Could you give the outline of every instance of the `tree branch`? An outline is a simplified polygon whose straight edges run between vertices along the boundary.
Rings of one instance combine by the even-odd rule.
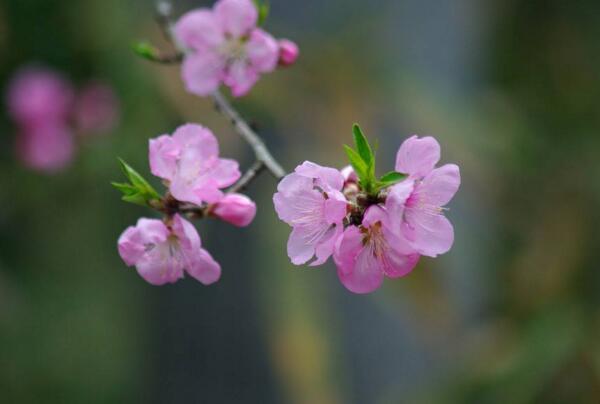
[[[231,105],[218,89],[212,96],[213,100],[218,111],[228,119],[236,131],[253,149],[257,160],[262,162],[275,178],[280,179],[284,177],[287,173],[272,155],[262,140],[251,128],[247,123]]]
[[[273,156],[260,137],[240,115],[221,92],[217,90],[212,96],[213,100],[218,111],[226,117],[240,136],[251,146],[258,162],[262,163],[276,179],[281,179],[287,174],[281,165]],[[157,20],[161,26],[162,30],[181,54],[185,53],[186,50],[178,43],[172,32],[172,21],[171,17],[172,7],[170,0],[158,0],[156,4],[157,16]],[[248,183],[262,170],[260,168],[256,173],[249,178]]]

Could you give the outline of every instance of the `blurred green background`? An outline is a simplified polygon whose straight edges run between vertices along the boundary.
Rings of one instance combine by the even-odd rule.
[[[147,139],[171,131],[182,122],[199,122],[211,128],[221,140],[222,154],[250,165],[253,155],[207,101],[185,93],[176,67],[154,65],[133,56],[130,43],[145,38],[167,49],[153,18],[152,0],[4,0],[0,5],[0,85],[3,91],[17,68],[31,62],[44,63],[78,82],[97,77],[113,84],[122,102],[121,123],[112,134],[86,143],[72,167],[59,175],[47,176],[24,169],[13,156],[15,128],[2,107],[0,125],[0,403],[600,403],[600,243],[600,1],[520,0],[272,1],[267,29],[278,37],[288,37],[300,44],[301,56],[296,66],[265,76],[248,96],[234,104],[253,122],[288,170],[306,159],[328,166],[345,166],[342,143],[349,143],[352,122],[359,121],[370,137],[379,139],[379,169],[391,168],[400,142],[413,133],[435,135],[442,145],[442,161],[460,164],[463,184],[447,213],[457,231],[453,250],[435,260],[423,258],[416,270],[403,280],[389,281],[376,293],[365,296],[352,295],[339,284],[332,263],[318,269],[292,266],[284,251],[289,228],[277,220],[271,201],[276,182],[264,175],[248,193],[260,204],[257,219],[251,227],[239,230],[222,223],[198,222],[203,242],[223,267],[223,279],[209,288],[189,279],[164,287],[151,287],[119,259],[115,243],[121,232],[149,211],[123,203],[108,182],[122,177],[115,157],[120,156],[147,175]],[[177,15],[209,1],[175,1]]]

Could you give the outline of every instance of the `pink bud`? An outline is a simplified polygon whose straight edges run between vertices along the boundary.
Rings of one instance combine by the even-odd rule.
[[[289,66],[295,63],[299,55],[299,49],[297,45],[293,42],[289,40],[285,39],[278,40],[279,48],[279,66]]]
[[[98,82],[93,82],[84,87],[78,96],[76,105],[75,106],[74,117],[78,130],[84,133],[104,133],[108,132],[114,127],[118,120],[119,112],[119,102],[111,87],[105,84]]]
[[[227,194],[219,202],[215,204],[212,213],[217,217],[229,223],[239,227],[244,227],[250,224],[256,215],[256,204],[246,196],[241,194]]]

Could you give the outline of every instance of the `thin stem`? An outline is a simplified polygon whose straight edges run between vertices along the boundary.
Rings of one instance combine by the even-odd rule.
[[[253,149],[257,160],[262,162],[275,178],[280,179],[286,175],[285,171],[275,158],[272,155],[262,140],[251,128],[247,123],[231,105],[221,92],[217,90],[212,95],[213,100],[218,111],[228,119],[236,131]]]
[[[243,191],[262,171],[265,167],[264,161],[257,160],[246,172],[232,187],[227,190],[227,193],[235,193]]]

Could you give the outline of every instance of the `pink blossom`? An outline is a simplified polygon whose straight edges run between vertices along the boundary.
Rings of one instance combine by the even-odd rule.
[[[386,201],[386,206],[393,220],[413,247],[421,254],[434,257],[450,250],[454,240],[454,233],[453,226],[443,214],[443,206],[449,202],[457,191],[460,185],[460,174],[459,167],[454,164],[447,164],[438,168],[434,168],[440,157],[440,147],[437,141],[432,137],[418,138],[414,136],[405,141],[398,151],[396,163],[396,171],[406,173],[410,178],[392,187]]]
[[[342,174],[336,169],[325,167],[309,162],[305,162],[296,168],[294,173],[288,175],[278,184],[278,191],[273,198],[275,208],[280,219],[290,225],[293,229],[288,241],[288,254],[294,264],[299,265],[306,263],[316,255],[316,260],[311,265],[321,265],[332,255],[335,242],[343,230],[343,221],[347,211],[347,201],[341,192],[344,182]]]
[[[244,227],[250,225],[256,214],[256,204],[251,199],[244,195],[235,193],[231,194],[226,194],[223,199],[216,203],[212,209],[212,214],[220,219],[239,227]]]
[[[117,123],[119,116],[119,102],[112,88],[104,83],[98,82],[93,82],[86,85],[79,93],[74,108],[74,120],[78,130],[84,133],[105,133],[110,131]]]
[[[287,39],[281,39],[278,41],[279,49],[279,57],[278,61],[279,65],[284,66],[288,66],[293,65],[296,61],[299,55],[299,49],[297,45],[293,42]]]
[[[27,67],[18,72],[9,87],[7,100],[9,113],[16,122],[23,128],[37,127],[49,124],[49,120],[53,123],[64,123],[68,117],[73,99],[73,90],[70,84],[60,75],[50,70],[36,67]]]
[[[219,146],[217,140],[210,130],[197,124],[187,124],[177,128],[173,135],[163,135],[149,141],[149,156],[151,172],[155,175],[168,181],[170,193],[178,200],[199,205],[205,202],[216,203],[224,197],[221,189],[231,185],[239,179],[240,173],[237,161],[219,158]]]
[[[390,225],[390,221],[385,210],[376,204],[367,209],[360,226],[352,225],[346,228],[343,234],[336,243],[334,254],[334,260],[337,266],[339,279],[346,288],[355,293],[368,293],[378,289],[381,285],[385,276],[392,278],[405,276],[412,271],[419,259],[419,255],[410,247],[400,232],[394,232]]]
[[[252,0],[218,0],[212,9],[203,8],[189,12],[182,16],[176,24],[174,30],[178,41],[189,50],[185,57],[182,68],[182,76],[189,92],[202,96],[206,96],[217,90],[220,84],[228,85],[235,97],[243,96],[252,88],[261,74],[273,71],[276,67],[279,55],[278,43],[270,34],[257,27],[258,12]]]
[[[58,123],[52,122],[48,122],[44,125],[35,125],[30,128],[26,128],[17,136],[16,143],[16,155],[24,164],[30,168],[48,173],[55,173],[66,167],[72,160],[75,152],[74,147],[73,138],[68,128]]]
[[[175,282],[184,276],[184,271],[197,280],[206,285],[212,284],[220,278],[221,270],[220,266],[205,249],[201,248],[201,240],[193,225],[178,215],[174,215],[170,226],[159,220],[142,218],[138,220],[138,225],[127,228],[120,237],[118,241],[118,248],[120,256],[128,266],[135,266],[139,274],[148,282],[154,285],[161,285]]]

